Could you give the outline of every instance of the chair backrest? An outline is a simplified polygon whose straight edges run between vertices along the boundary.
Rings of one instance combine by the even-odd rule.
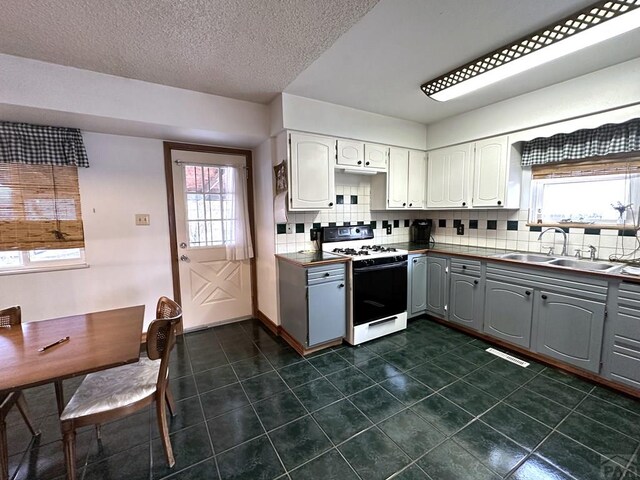
[[[147,331],[146,344],[147,355],[149,359],[154,360],[161,359],[157,385],[159,391],[164,392],[166,387],[169,358],[170,353],[175,343],[176,328],[182,320],[182,309],[177,303],[166,297],[161,297],[158,302],[156,312],[157,318],[151,322]]]
[[[15,325],[19,325],[21,322],[21,306],[15,306],[0,310],[0,327],[6,327]]]
[[[182,320],[182,309],[176,302],[166,297],[161,297],[158,302],[156,310],[156,319],[152,321],[147,331],[147,339],[146,346],[148,359],[154,360],[168,356],[175,343],[175,330]]]

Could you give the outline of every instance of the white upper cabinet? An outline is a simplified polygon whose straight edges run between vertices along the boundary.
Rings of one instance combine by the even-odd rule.
[[[425,204],[425,152],[393,147],[389,148],[389,165],[387,175],[376,175],[371,181],[371,210],[397,209],[423,209]]]
[[[408,202],[407,197],[407,184],[409,172],[408,165],[408,160],[409,150],[400,148],[391,148],[389,158],[389,168],[387,176],[387,205],[389,209],[398,208],[405,208]]]
[[[428,161],[427,208],[519,208],[521,179],[520,153],[509,142],[507,135],[456,146],[430,151]]]
[[[355,141],[345,140],[337,140],[337,151],[336,164],[340,166],[353,167],[364,167],[364,143]]]
[[[475,143],[474,173],[472,207],[488,207],[503,206],[505,203],[506,184],[508,153],[508,137],[503,136],[495,138],[479,141]]]
[[[291,133],[289,140],[290,144],[289,171],[289,210],[317,210],[333,208],[335,199],[335,180],[334,167],[336,152],[336,139],[296,133]]]
[[[409,150],[408,169],[407,199],[408,203],[407,207],[413,209],[421,209],[425,208],[426,186],[426,156],[425,151]]]
[[[429,152],[428,159],[427,186],[427,208],[467,208],[469,204],[469,183],[472,157],[473,153],[473,143],[440,149]]]
[[[364,149],[364,167],[367,168],[383,171],[387,171],[387,164],[389,153],[389,147],[381,145],[366,143]]]

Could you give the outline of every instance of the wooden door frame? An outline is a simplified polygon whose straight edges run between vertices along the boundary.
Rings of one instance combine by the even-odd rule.
[[[204,145],[169,142],[164,141],[163,145],[164,151],[164,163],[167,198],[170,243],[173,292],[174,300],[181,305],[179,266],[179,258],[177,244],[177,237],[175,211],[175,197],[173,185],[173,165],[171,154],[172,150],[206,153],[213,153],[244,156],[247,170],[247,197],[250,232],[254,255],[250,260],[251,292],[251,302],[252,316],[257,318],[258,310],[258,304],[255,252],[257,251],[256,243],[254,205],[253,180],[253,170],[252,151],[225,147]],[[182,330],[182,323],[180,329]]]

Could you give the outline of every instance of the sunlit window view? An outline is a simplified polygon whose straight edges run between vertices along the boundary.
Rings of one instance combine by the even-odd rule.
[[[531,214],[537,220],[541,218],[543,223],[582,223],[602,225],[632,223],[634,220],[629,208],[621,213],[614,206],[632,204],[632,208],[637,212],[638,206],[632,195],[633,186],[637,181],[638,176],[634,174],[631,178],[620,175],[605,175],[574,178],[565,178],[533,180]]]
[[[187,226],[189,234],[189,247],[203,247],[220,246],[233,242],[234,229],[232,227],[235,219],[234,196],[234,171],[231,167],[215,166],[186,165],[185,170],[185,191],[187,206]]]
[[[56,266],[82,263],[84,260],[84,249],[76,248],[70,249],[33,250],[27,251],[0,251],[0,270],[5,269],[9,269],[14,270],[22,268],[24,269],[41,267],[46,266]]]

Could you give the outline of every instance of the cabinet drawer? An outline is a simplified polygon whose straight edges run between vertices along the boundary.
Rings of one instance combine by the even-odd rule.
[[[344,281],[345,277],[345,268],[342,264],[338,266],[332,265],[325,267],[318,267],[307,270],[307,285],[313,285],[329,281],[333,281],[340,280]]]
[[[455,273],[468,275],[476,277],[479,277],[481,272],[481,262],[479,261],[451,258],[451,272]]]
[[[615,323],[615,332],[613,338],[613,344],[610,361],[609,375],[612,380],[618,381],[632,386],[636,388],[640,388],[640,317],[628,315],[622,307],[617,316]]]

